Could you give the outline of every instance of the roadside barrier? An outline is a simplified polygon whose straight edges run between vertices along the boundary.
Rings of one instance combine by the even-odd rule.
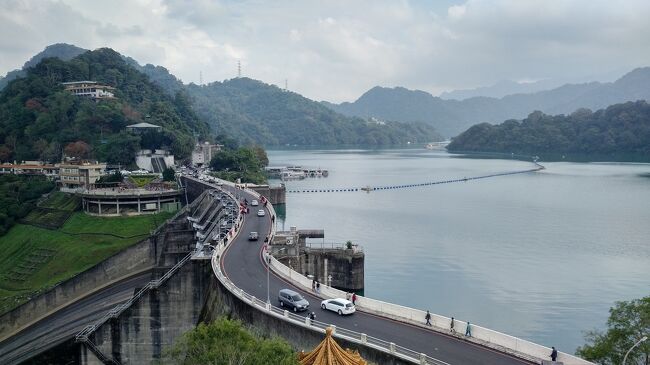
[[[434,330],[434,331],[451,335],[521,358],[539,363],[544,359],[548,359],[551,352],[550,348],[525,340],[483,327],[471,323],[471,336],[464,336],[468,322],[454,319],[454,332],[450,330],[451,318],[431,313],[431,327],[425,324],[426,311],[415,309],[362,296],[357,296],[357,306],[360,310],[413,325]],[[270,263],[270,270],[304,290],[325,298],[346,298],[346,292],[321,284],[320,291],[316,294],[311,288],[312,280],[288,267],[270,255],[268,255],[265,261]],[[567,365],[595,365],[595,364],[567,353],[559,353],[558,360]]]

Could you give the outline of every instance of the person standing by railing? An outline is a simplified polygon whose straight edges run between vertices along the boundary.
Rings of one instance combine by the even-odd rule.
[[[557,349],[556,351],[555,347],[552,347],[552,353],[550,355],[552,361],[555,362],[557,358],[558,354]]]
[[[471,331],[471,325],[469,321],[467,323],[465,334],[465,336],[470,337],[472,336]]]
[[[450,331],[453,333],[455,333],[455,327],[454,329],[455,322],[454,317],[451,317],[450,327]]]

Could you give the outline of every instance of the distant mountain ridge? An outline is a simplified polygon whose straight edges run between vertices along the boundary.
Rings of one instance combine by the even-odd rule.
[[[17,78],[26,76],[26,69],[37,65],[42,60],[45,58],[52,57],[58,58],[64,61],[68,61],[77,56],[87,51],[88,50],[64,43],[59,43],[47,46],[44,50],[33,56],[30,60],[26,61],[21,69],[17,69],[9,72],[4,77],[0,76],[0,91],[11,81]]]
[[[510,80],[502,80],[493,85],[479,87],[471,89],[461,89],[441,93],[439,98],[447,100],[462,100],[474,97],[486,97],[501,98],[508,95],[519,94],[527,94],[552,89],[560,86],[564,83],[552,80],[542,80],[534,82],[517,82]]]
[[[193,101],[196,112],[212,125],[217,132],[226,130],[229,135],[243,142],[270,145],[297,145],[301,146],[316,145],[393,145],[411,142],[424,143],[436,140],[441,138],[431,126],[421,123],[407,123],[388,122],[343,116],[318,103],[302,96],[256,80],[242,77],[202,86],[191,84],[186,88]]]
[[[351,116],[370,117],[407,122],[419,121],[433,125],[445,137],[455,136],[475,124],[484,122],[495,123],[510,119],[522,119],[535,109],[550,114],[568,114],[580,108],[598,109],[622,102],[650,99],[650,67],[635,69],[612,83],[595,82],[579,84],[567,84],[554,89],[528,94],[519,94],[509,95],[502,98],[476,97],[463,100],[445,100],[423,91],[406,89],[402,87],[391,88],[373,87],[354,102],[337,104],[323,102],[323,104],[338,112]]]

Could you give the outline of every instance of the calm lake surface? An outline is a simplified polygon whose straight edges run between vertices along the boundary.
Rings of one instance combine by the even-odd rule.
[[[571,353],[584,342],[583,331],[604,328],[609,309],[615,301],[637,299],[650,294],[650,164],[635,164],[544,162],[546,171],[416,188],[370,192],[287,194],[286,219],[278,221],[278,228],[325,229],[325,242],[344,242],[348,240],[361,244],[365,251],[365,295],[458,318]],[[296,165],[329,169],[329,177],[286,182],[287,189],[318,189],[409,184],[475,176],[531,168],[531,163],[511,160],[458,158],[446,153],[415,149],[398,150],[355,150],[269,151],[270,166]]]

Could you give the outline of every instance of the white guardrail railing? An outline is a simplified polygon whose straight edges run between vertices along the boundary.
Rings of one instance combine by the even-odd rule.
[[[431,327],[425,324],[426,311],[416,309],[357,295],[356,306],[360,310],[425,328],[429,328],[439,332],[463,338],[468,341],[474,342],[524,359],[539,363],[543,360],[549,359],[552,349],[538,344],[473,324],[470,325],[471,336],[464,336],[467,325],[465,321],[454,319],[454,331],[451,331],[451,318],[431,313]],[[268,254],[267,263],[270,256],[270,266],[273,272],[290,281],[304,290],[312,292],[312,280],[286,266]],[[562,362],[566,365],[595,365],[593,363],[569,354],[559,352],[557,361]],[[314,293],[326,298],[345,298],[347,293],[343,291],[321,284],[319,293]]]
[[[227,242],[220,241],[218,246],[213,253],[211,261],[213,271],[220,282],[233,294],[254,308],[269,315],[286,321],[298,326],[325,334],[326,327],[332,328],[335,337],[366,346],[392,355],[415,364],[432,365],[450,365],[445,362],[387,341],[358,332],[343,328],[337,328],[336,326],[304,317],[272,305],[247,293],[242,289],[238,288],[222,271],[219,261],[223,253],[234,239],[234,237]],[[276,213],[271,203],[267,203],[266,207],[272,220],[269,236],[269,242],[275,233],[275,221]],[[260,194],[252,190],[244,188],[244,191],[260,199]],[[240,224],[236,224],[235,229],[235,237],[239,232]],[[243,220],[241,214],[238,221]]]
[[[425,311],[399,305],[357,295],[357,306],[360,310],[450,335],[461,337],[465,340],[472,342],[537,363],[550,358],[551,348],[483,327],[471,324],[471,336],[464,336],[467,325],[465,321],[454,319],[454,331],[450,331],[451,318],[431,313],[431,326],[425,325]],[[418,364],[448,364],[442,361],[392,343],[357,332],[306,318],[271,305],[245,292],[234,284],[222,272],[219,259],[238,233],[243,216],[239,215],[233,238],[226,243],[220,242],[212,257],[212,267],[216,276],[230,292],[255,308],[268,314],[300,326],[324,333],[326,327],[333,327],[334,336],[379,350]],[[272,271],[306,291],[311,291],[312,280],[288,267],[270,255],[265,254],[266,261]],[[559,352],[557,360],[567,365],[595,365],[595,364],[567,353]],[[322,298],[345,298],[347,293],[343,291],[321,284],[319,294]],[[270,243],[275,232],[275,213],[272,204],[268,203],[266,207],[272,220],[269,236]],[[258,198],[260,194],[244,187],[244,191]]]

